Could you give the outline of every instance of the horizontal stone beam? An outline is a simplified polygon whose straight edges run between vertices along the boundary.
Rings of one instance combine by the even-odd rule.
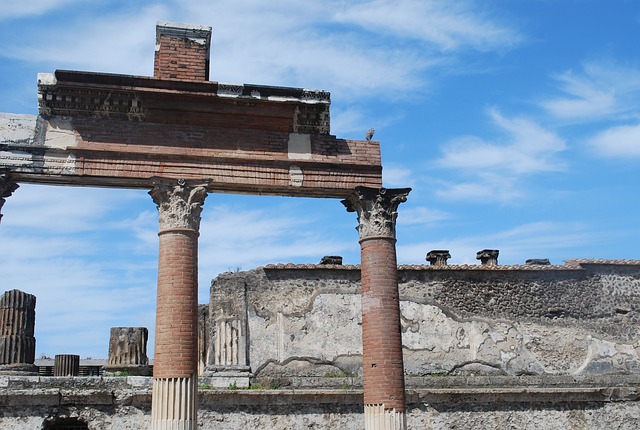
[[[158,178],[172,179],[205,180],[210,184],[208,191],[319,197],[346,197],[356,186],[381,187],[382,171],[379,142],[341,139],[330,134],[330,94],[325,91],[243,84],[225,84],[207,81],[193,81],[70,71],[57,71],[53,74],[38,74],[38,100],[39,116],[0,114],[0,171],[10,171],[15,182],[150,189]]]

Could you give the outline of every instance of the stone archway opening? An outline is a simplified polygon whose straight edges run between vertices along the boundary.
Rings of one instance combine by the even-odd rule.
[[[63,417],[59,418],[56,418],[52,420],[46,420],[43,424],[42,430],[88,430],[89,428],[88,424],[84,421],[79,418],[71,417]]]

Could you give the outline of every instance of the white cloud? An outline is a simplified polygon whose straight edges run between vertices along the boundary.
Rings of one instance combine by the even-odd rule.
[[[606,119],[626,114],[636,109],[638,96],[640,92],[640,68],[622,66],[609,61],[592,61],[584,63],[579,73],[570,70],[554,76],[555,80],[559,82],[560,88],[564,95],[546,100],[541,103],[542,107],[557,118],[581,121],[599,119]]]
[[[398,223],[402,225],[431,225],[451,218],[451,215],[443,211],[437,209],[422,207],[409,207],[407,208],[402,208],[399,213]]]
[[[383,168],[383,186],[390,188],[401,188],[414,186],[415,181],[413,177],[414,176],[411,170],[408,166],[395,165],[391,164],[386,164]]]
[[[597,153],[609,157],[616,157],[620,158],[633,157],[640,157],[640,124],[634,125],[614,126],[599,133],[587,142],[595,149]]]
[[[2,0],[0,3],[0,20],[16,18],[28,16],[39,16],[64,7],[68,7],[74,3],[79,3],[83,0],[31,0],[27,2],[19,2],[12,0]]]
[[[558,158],[558,154],[566,149],[565,141],[551,131],[545,129],[530,119],[524,118],[506,118],[494,109],[488,113],[494,124],[503,133],[504,138],[493,141],[487,141],[475,136],[465,136],[453,140],[442,148],[442,155],[436,162],[437,166],[448,169],[455,169],[465,180],[443,180],[438,192],[439,196],[449,199],[471,199],[485,201],[499,201],[506,202],[521,195],[516,186],[524,176],[547,172],[557,172],[565,169],[565,164]]]
[[[113,8],[108,14],[62,23],[58,27],[31,31],[24,36],[4,43],[0,50],[0,55],[10,58],[52,64],[56,68],[145,75],[152,74],[155,21],[162,20],[208,24],[213,27],[211,80],[225,82],[239,82],[327,89],[342,100],[353,100],[373,97],[402,98],[422,92],[429,86],[425,71],[442,65],[446,58],[442,53],[417,48],[405,42],[417,37],[446,50],[468,47],[484,50],[500,49],[517,38],[512,31],[481,14],[467,3],[463,6],[448,3],[404,1],[399,3],[383,1],[354,2],[348,5],[336,0],[312,3],[277,0],[270,2],[224,0],[215,2],[194,0],[181,2],[158,2],[148,5]],[[357,32],[348,26],[355,23],[367,26],[369,32]],[[410,32],[398,31],[406,19]],[[387,26],[374,25],[383,18],[389,21]]]
[[[82,15],[77,21],[54,27],[49,26],[29,32],[26,36],[4,44],[0,51],[0,56],[25,61],[53,64],[56,69],[67,69],[139,75],[153,75],[153,61],[155,42],[155,26],[158,18],[167,14],[167,9],[162,6],[150,6],[136,11],[116,9],[109,14],[88,18]],[[53,70],[42,70],[42,72],[53,72]]]
[[[556,171],[564,169],[564,164],[555,159],[555,154],[564,150],[566,146],[564,141],[554,133],[546,130],[531,120],[523,118],[508,119],[493,109],[489,114],[493,121],[507,136],[507,144],[488,142],[474,136],[469,136],[456,139],[443,148],[443,156],[437,161],[440,166],[448,168],[469,169],[476,171],[487,169],[518,175],[549,171]]]
[[[421,41],[437,49],[447,51],[461,49],[469,47],[481,51],[486,51],[508,47],[520,42],[521,36],[514,30],[506,26],[501,26],[485,16],[477,6],[467,1],[453,2],[434,0],[403,0],[399,1],[381,0],[348,3],[336,8],[335,16],[337,21],[348,24],[357,25],[371,32],[382,32],[398,38],[408,38]]]

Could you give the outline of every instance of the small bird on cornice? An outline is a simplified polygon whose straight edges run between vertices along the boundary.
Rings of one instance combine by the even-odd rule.
[[[370,128],[365,135],[365,137],[367,141],[371,141],[375,132],[375,130],[374,128]]]

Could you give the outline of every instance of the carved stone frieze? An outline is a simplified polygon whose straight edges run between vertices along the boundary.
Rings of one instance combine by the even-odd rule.
[[[349,212],[357,212],[359,225],[357,228],[361,239],[372,237],[386,237],[395,239],[395,229],[397,214],[397,209],[400,203],[405,202],[409,193],[411,188],[390,189],[382,188],[374,188],[359,186],[355,190],[347,199],[341,201]]]
[[[313,104],[302,104],[296,107],[294,119],[293,133],[299,133],[322,134],[330,134],[330,120],[329,105],[322,103],[315,103]]]
[[[207,195],[206,184],[190,185],[183,179],[179,179],[174,183],[162,182],[156,182],[155,186],[149,193],[157,206],[159,214],[160,231],[171,229],[190,229],[198,232],[200,225],[202,206]]]
[[[144,120],[145,114],[140,95],[134,92],[126,91],[102,90],[90,88],[71,88],[59,86],[40,84],[38,88],[38,99],[39,111],[41,115],[72,116],[88,116],[98,118],[102,118],[138,121]]]
[[[0,223],[2,218],[2,208],[7,198],[11,196],[14,191],[20,186],[10,179],[9,173],[4,172],[0,172]]]

